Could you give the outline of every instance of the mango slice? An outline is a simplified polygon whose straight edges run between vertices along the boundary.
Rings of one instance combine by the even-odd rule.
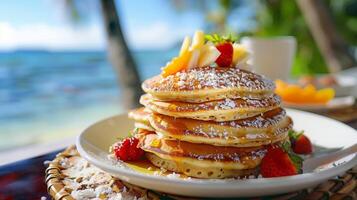
[[[166,77],[170,75],[174,74],[187,68],[188,67],[188,63],[190,59],[191,55],[191,52],[189,51],[187,51],[182,55],[178,57],[173,58],[171,62],[166,65],[162,70],[162,74],[160,74],[164,77]]]
[[[334,98],[335,94],[335,91],[331,88],[326,88],[318,90],[314,86],[310,84],[304,87],[302,87],[298,85],[293,84],[289,84],[285,82],[280,80],[275,80],[276,88],[275,92],[279,95],[280,95],[283,101],[290,103],[312,104],[325,104],[327,103]]]

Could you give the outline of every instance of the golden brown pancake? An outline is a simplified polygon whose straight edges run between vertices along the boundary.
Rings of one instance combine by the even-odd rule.
[[[266,112],[261,115],[244,119],[226,122],[202,121],[192,119],[180,118],[176,118],[155,113],[152,114],[150,118],[150,123],[157,133],[161,134],[164,137],[173,138],[194,143],[202,143],[220,146],[227,146],[246,147],[266,145],[283,140],[287,137],[289,131],[292,127],[293,124],[291,118],[285,115],[285,110],[278,108],[273,110]]]
[[[164,78],[161,76],[156,76],[143,82],[142,87],[145,92],[152,95],[156,99],[164,101],[202,102],[227,98],[254,97],[259,97],[259,98],[272,94],[275,88],[274,83],[270,80],[266,79],[260,75],[244,70],[237,68],[221,68],[205,67],[203,68],[195,68],[180,72],[177,73]]]
[[[264,77],[251,72],[236,68],[203,67],[184,70],[168,77],[157,76],[147,80],[141,85],[147,94],[142,96],[139,102],[146,107],[129,112],[129,117],[135,120],[135,125],[138,129],[136,136],[139,140],[139,147],[144,150],[147,159],[160,168],[199,178],[219,178],[238,177],[250,175],[257,175],[260,163],[266,152],[266,148],[271,145],[280,144],[288,140],[288,132],[293,126],[292,120],[280,106],[281,100],[274,92],[275,87],[273,81],[265,79]]]
[[[135,109],[134,109],[129,112],[128,115],[129,118],[134,120],[138,122],[148,122],[148,120],[150,116],[151,112],[152,114],[151,110],[144,107],[139,108]]]
[[[227,99],[211,101],[199,103],[192,103],[173,101],[169,102],[159,101],[154,99],[149,95],[143,95],[140,100],[140,103],[151,110],[158,113],[174,117],[196,119],[208,121],[208,120],[219,121],[230,121],[255,116],[259,114],[279,107],[281,99],[277,95],[273,95],[262,99],[245,98],[233,99]]]
[[[143,130],[139,130],[139,145],[146,153],[147,151],[149,160],[153,162],[154,165],[161,167],[166,166],[166,167],[170,166],[170,170],[186,174],[189,173],[190,176],[205,178],[231,177],[235,174],[228,173],[233,170],[236,173],[235,176],[244,174],[242,173],[237,173],[238,170],[247,170],[251,173],[259,164],[266,151],[266,147],[263,146],[247,148],[227,147],[221,147],[204,144],[198,144],[175,140],[161,138],[153,132]],[[194,171],[201,170],[201,174],[192,174],[186,171],[189,169]],[[166,163],[157,163],[158,157],[159,159]],[[186,164],[189,168],[182,169]],[[172,165],[176,162],[176,168]]]
[[[180,161],[182,162],[177,162],[173,160],[162,158],[153,153],[147,152],[146,151],[145,155],[148,160],[156,166],[161,168],[167,170],[186,175],[190,177],[200,178],[205,179],[212,179],[233,178],[253,176],[257,177],[259,173],[258,167],[250,169],[228,169],[220,167],[212,167],[206,165],[202,166],[198,165],[194,162],[193,163],[188,159],[184,159]]]
[[[149,118],[152,112],[148,109],[144,107],[142,107],[137,109],[131,110],[128,114],[128,116],[129,118],[134,120],[135,122],[134,124],[135,128],[139,128],[148,130],[153,131],[155,131],[154,130],[151,125],[149,121]]]

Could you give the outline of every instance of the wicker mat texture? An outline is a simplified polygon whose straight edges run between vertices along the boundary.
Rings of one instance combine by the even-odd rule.
[[[118,179],[112,177],[108,174],[91,165],[80,156],[73,145],[64,151],[58,154],[54,160],[50,162],[46,172],[46,181],[48,192],[53,199],[58,200],[87,199],[160,199],[198,199],[193,198],[174,196],[153,191],[138,187],[124,182]],[[304,190],[292,193],[266,197],[246,198],[258,200],[261,199],[284,200],[298,200],[303,199],[316,200],[325,199],[338,200],[357,199],[357,166],[340,176],[325,182],[314,188]]]

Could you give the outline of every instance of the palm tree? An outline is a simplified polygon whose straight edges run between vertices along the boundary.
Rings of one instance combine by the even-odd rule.
[[[105,27],[107,39],[109,58],[113,66],[117,72],[117,76],[119,80],[119,84],[121,88],[122,94],[122,101],[124,108],[129,109],[134,108],[139,106],[138,100],[142,93],[140,86],[140,79],[138,73],[137,67],[131,54],[126,43],[121,27],[120,22],[114,0],[100,0],[101,5],[102,9],[103,20]]]
[[[335,72],[345,68],[355,67],[357,63],[353,56],[349,50],[348,46],[337,31],[336,26],[333,22],[332,15],[325,2],[321,0],[298,0],[297,2],[300,9],[302,13],[306,20],[310,30],[325,60],[328,64],[331,70]]]
[[[122,107],[125,109],[131,109],[140,106],[138,101],[142,93],[139,74],[138,73],[137,67],[128,47],[122,31],[119,17],[114,0],[100,0],[101,10],[103,22],[106,33],[108,56],[109,54],[109,59],[116,72],[118,80],[119,86],[121,89],[121,95]],[[67,0],[64,2],[70,12],[72,20],[77,20],[82,17],[80,13],[88,14],[88,10],[81,10],[81,6],[75,6],[85,1]]]
[[[240,35],[272,36],[281,35],[292,35],[296,37],[299,42],[297,56],[293,70],[295,75],[299,75],[303,73],[324,73],[328,71],[326,64],[331,72],[335,72],[339,70],[351,67],[357,64],[349,47],[341,36],[341,34],[337,29],[332,19],[332,15],[331,10],[327,9],[327,5],[331,5],[330,1],[318,0],[301,0],[291,1],[275,0],[253,1],[218,0],[218,6],[213,10],[206,9],[212,1],[197,1],[177,0],[173,2],[174,8],[182,10],[183,5],[187,9],[203,10],[206,15],[207,22],[210,24],[211,31],[222,33],[236,32],[238,30],[230,30],[228,19],[232,11],[245,4],[258,5],[255,13],[257,26],[253,29],[247,32],[241,32]],[[354,7],[357,7],[357,3],[353,3],[353,0],[342,1],[337,4],[341,11],[341,6],[350,8],[351,15],[356,16]],[[344,33],[349,32],[350,38],[356,42],[355,30],[344,29]],[[346,20],[341,21],[346,26]]]

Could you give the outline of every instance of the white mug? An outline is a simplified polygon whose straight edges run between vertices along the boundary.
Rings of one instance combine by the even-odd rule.
[[[288,80],[290,75],[292,63],[294,59],[296,50],[296,41],[294,37],[290,36],[281,36],[283,37],[262,38],[250,37],[246,37],[242,38],[242,45],[246,46],[251,55],[248,61],[249,64],[251,64],[254,72],[264,75],[274,80],[277,79]]]

